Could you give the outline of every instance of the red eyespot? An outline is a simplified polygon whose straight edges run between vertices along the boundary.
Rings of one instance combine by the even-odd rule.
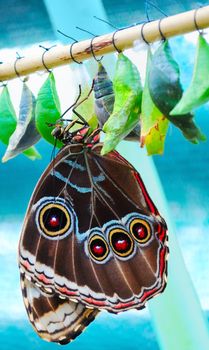
[[[132,239],[125,230],[118,228],[111,230],[109,234],[110,244],[115,254],[119,255],[120,256],[125,257],[131,254],[133,250],[134,244],[133,246],[133,241]]]
[[[140,223],[136,223],[133,227],[132,229],[134,234],[138,239],[142,239],[142,240],[146,238],[147,234],[147,229],[141,224]]]
[[[120,252],[125,252],[128,248],[129,250],[130,244],[130,240],[125,237],[124,237],[119,233],[118,237],[114,237],[113,238],[113,244],[115,249]],[[116,236],[116,234],[114,235]]]
[[[89,250],[92,257],[97,260],[101,260],[100,261],[105,259],[109,252],[109,249],[107,243],[103,237],[99,235],[94,235],[96,236],[92,236],[89,243]]]
[[[94,254],[95,255],[100,257],[101,255],[102,257],[105,251],[105,246],[103,242],[102,243],[98,240],[99,241],[95,241],[93,242],[91,247],[92,251]]]
[[[142,244],[147,242],[151,237],[151,230],[150,226],[146,221],[139,219],[135,219],[131,222],[130,227],[130,231],[133,236],[137,242],[142,243]]]
[[[51,216],[48,222],[49,226],[54,227],[58,227],[60,225],[60,221],[58,217],[59,216],[52,215],[54,216]]]

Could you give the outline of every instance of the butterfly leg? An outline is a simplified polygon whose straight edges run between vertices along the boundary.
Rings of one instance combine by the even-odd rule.
[[[95,143],[98,141],[98,136],[102,130],[101,128],[98,128],[94,130],[88,137],[85,142],[88,144]]]

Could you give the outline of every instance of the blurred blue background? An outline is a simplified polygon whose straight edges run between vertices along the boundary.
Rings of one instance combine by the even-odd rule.
[[[209,210],[209,162],[208,141],[195,146],[187,142],[176,128],[170,126],[165,145],[165,152],[163,156],[155,156],[154,161],[158,171],[173,219],[177,229],[177,236],[185,262],[206,317],[209,318],[209,284],[208,280],[209,262],[209,246],[208,242],[209,226],[208,214]],[[22,300],[19,285],[19,277],[17,265],[17,246],[22,223],[29,199],[34,187],[42,172],[50,160],[52,147],[41,140],[37,147],[43,157],[41,161],[32,162],[21,155],[5,164],[0,164],[0,302],[0,325],[1,349],[9,350],[15,347],[22,350],[29,349],[41,349],[58,348],[58,346],[41,341],[32,329],[27,319]],[[72,349],[107,349],[153,349],[158,349],[157,339],[152,325],[149,313],[145,310],[141,312],[132,311],[116,316],[104,313],[74,342],[70,345]],[[24,45],[29,46],[43,41],[56,42],[56,34],[45,5],[43,1],[16,1],[8,0],[7,5],[10,11],[5,10],[5,3],[0,0],[0,12],[4,21],[0,25],[2,35],[1,46],[3,55],[5,55],[4,49],[10,47],[6,54],[13,57],[16,50],[24,50]],[[103,5],[110,21],[119,26],[127,25],[145,19],[144,2],[134,1],[116,1],[104,0]],[[193,33],[183,37],[178,37],[170,40],[173,53],[180,66],[182,82],[184,87],[188,86],[192,73],[197,35]],[[207,4],[207,1],[155,1],[153,2],[169,15],[197,7],[202,4]],[[196,110],[196,121],[209,140],[209,125],[208,120],[209,106],[208,104]],[[150,8],[150,15],[153,19],[163,16],[154,8]],[[0,145],[0,159],[5,151],[5,146]],[[92,18],[86,18],[85,26],[89,22],[93,27]],[[78,32],[76,37],[80,40],[86,36]],[[76,18],[76,24],[82,26],[80,19]],[[69,32],[72,37],[71,27],[69,23]],[[84,4],[80,0],[79,7]]]

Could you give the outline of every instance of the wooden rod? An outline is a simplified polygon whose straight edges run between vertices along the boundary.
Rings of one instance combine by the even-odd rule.
[[[119,50],[123,50],[133,46],[134,41],[139,40],[143,41],[143,37],[149,43],[162,39],[159,29],[159,24],[164,37],[168,38],[198,30],[196,26],[200,29],[203,29],[209,27],[209,5],[198,9],[182,13],[144,24],[145,25],[137,25],[115,32],[114,41]],[[71,45],[64,46],[56,46],[47,51],[44,55],[44,60],[45,64],[49,69],[59,66],[68,64],[73,62],[70,52]],[[43,50],[40,48],[36,55],[30,54],[16,61],[16,70],[19,76],[25,76],[31,73],[37,72],[45,69],[42,62]],[[94,38],[92,47],[96,56],[103,55],[115,51],[115,46],[111,43],[114,32]],[[91,57],[92,57],[91,46],[91,39],[72,44],[72,54],[75,60],[81,62]],[[11,62],[6,62],[0,65],[0,81],[6,81],[17,77],[17,73],[15,71],[15,60]],[[141,35],[143,29],[143,36]],[[195,24],[195,17],[196,19],[196,25]]]

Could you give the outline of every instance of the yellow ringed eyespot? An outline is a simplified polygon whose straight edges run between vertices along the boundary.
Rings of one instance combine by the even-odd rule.
[[[129,255],[133,252],[134,247],[134,243],[133,240],[129,234],[124,229],[120,228],[113,228],[109,233],[109,239],[110,245],[112,249],[115,254],[121,257],[125,257]]]
[[[88,248],[91,255],[94,259],[100,261],[104,260],[107,256],[109,252],[109,248],[107,243],[105,239],[101,236],[97,234],[94,234],[90,239],[88,243]]]
[[[39,213],[39,224],[41,229],[45,234],[50,236],[52,237],[61,236],[65,234],[67,232],[71,225],[71,217],[67,209],[62,205],[58,203],[49,203],[42,207]]]
[[[143,244],[147,242],[151,237],[151,228],[149,224],[149,223],[142,219],[137,219],[139,218],[135,219],[130,223],[130,225],[129,229],[134,238],[138,243]]]

